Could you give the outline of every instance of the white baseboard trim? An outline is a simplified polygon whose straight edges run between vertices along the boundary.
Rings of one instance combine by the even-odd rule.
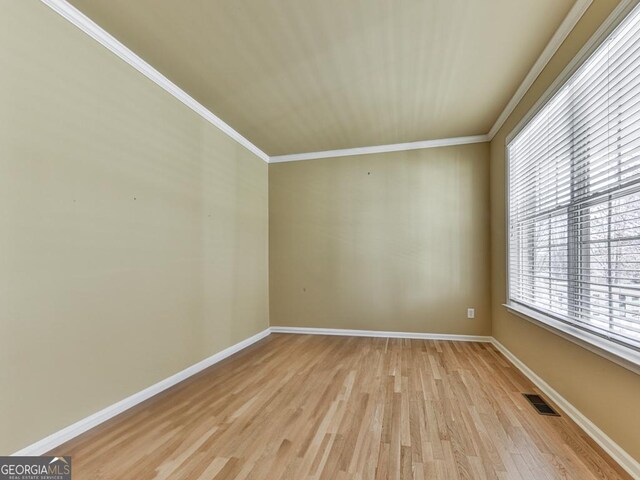
[[[327,335],[344,336],[367,337],[398,338],[417,339],[458,341],[477,342],[491,342],[493,337],[487,336],[464,335],[448,334],[417,333],[409,332],[401,332],[366,330],[337,329],[323,328],[292,327],[271,326],[271,333],[307,334],[314,335]]]
[[[14,453],[15,456],[41,455],[167,389],[251,345],[273,333],[324,335],[441,340],[491,343],[517,368],[561,409],[625,470],[634,478],[640,479],[640,464],[568,401],[536,374],[495,338],[486,336],[380,331],[297,327],[283,327],[273,326],[259,333],[205,359],[170,377],[126,398],[43,439]]]
[[[624,469],[635,479],[640,479],[640,463],[637,461],[592,422],[574,406],[528,367],[503,345],[496,339],[492,338],[493,345],[516,367],[561,409],[588,435]]]
[[[116,416],[167,389],[257,342],[270,334],[270,329],[268,328],[255,335],[225,349],[151,386],[95,413],[81,420],[50,435],[45,438],[14,453],[13,456],[34,456],[41,455],[98,425]]]

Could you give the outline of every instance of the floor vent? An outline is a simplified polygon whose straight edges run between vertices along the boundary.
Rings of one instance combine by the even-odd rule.
[[[556,416],[560,416],[540,395],[534,394],[523,394],[524,396],[541,415]]]

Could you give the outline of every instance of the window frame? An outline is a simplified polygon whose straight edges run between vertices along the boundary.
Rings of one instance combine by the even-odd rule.
[[[608,339],[584,329],[573,326],[569,323],[557,319],[549,315],[511,300],[510,295],[510,214],[510,171],[509,144],[529,123],[533,118],[554,96],[567,82],[571,77],[592,55],[611,33],[640,2],[640,0],[623,0],[613,11],[586,43],[506,137],[504,141],[505,163],[505,241],[506,249],[505,280],[505,293],[506,303],[502,305],[510,312],[574,343],[588,350],[612,361],[640,375],[640,351]]]

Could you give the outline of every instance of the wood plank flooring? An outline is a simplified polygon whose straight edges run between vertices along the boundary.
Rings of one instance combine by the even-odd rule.
[[[607,479],[630,478],[567,417],[548,417],[537,414],[521,393],[539,391],[490,344],[418,340],[273,334],[257,344],[52,451],[56,455],[73,455],[74,479],[216,479],[291,479],[356,480],[379,479]]]

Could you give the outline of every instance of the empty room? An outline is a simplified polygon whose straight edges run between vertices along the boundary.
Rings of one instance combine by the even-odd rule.
[[[200,480],[471,480],[640,479],[640,0],[3,0],[0,23],[0,480],[169,479]]]

